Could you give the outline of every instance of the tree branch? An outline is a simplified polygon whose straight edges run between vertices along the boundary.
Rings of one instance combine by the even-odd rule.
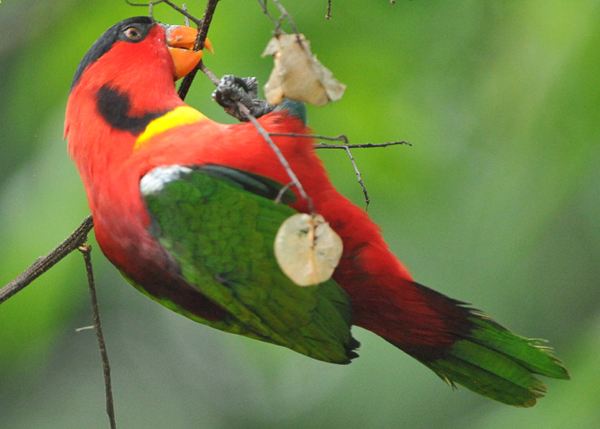
[[[93,226],[92,216],[88,216],[73,233],[47,255],[39,258],[28,268],[13,280],[0,289],[0,304],[8,299],[30,284],[31,282],[44,273],[70,253],[75,250],[85,242],[89,233]]]
[[[380,143],[349,144],[346,135],[339,135],[341,136],[325,139],[328,140],[343,140],[347,143],[338,145],[332,144],[318,143],[314,145],[314,149],[341,149],[345,151],[348,156],[359,184],[364,196],[365,206],[365,210],[368,210],[370,199],[367,188],[365,184],[360,171],[351,151],[351,149],[360,148],[367,148],[384,147],[396,145],[408,145],[412,146],[411,144],[405,141],[400,141]],[[324,136],[318,136],[321,138]]]
[[[362,175],[355,160],[351,151],[348,145],[344,145],[343,147],[348,156],[356,176],[358,182],[360,186],[363,193],[365,204],[365,212],[368,208],[370,203],[370,199],[367,188],[362,177]]]
[[[315,149],[341,149],[346,150],[346,148],[354,149],[365,148],[381,148],[391,146],[399,145],[403,145],[412,146],[411,142],[403,141],[392,141],[394,142],[374,143],[350,144],[344,144],[340,145],[320,143],[315,144]]]
[[[288,22],[291,28],[294,33],[299,34],[298,28],[293,18],[279,0],[271,0],[278,10],[280,14],[278,19],[274,18],[268,11],[267,4],[267,0],[258,0],[260,6],[267,17],[272,20],[276,27],[275,32],[277,35],[281,30],[281,25],[284,21]]]
[[[103,367],[103,373],[105,385],[105,394],[106,412],[108,416],[111,429],[116,429],[116,421],[112,388],[109,359],[103,334],[96,291],[91,256],[91,246],[86,243],[77,248],[83,255],[86,271],[90,295],[94,326]]]
[[[208,0],[204,14],[204,15],[201,21],[202,23],[199,29],[198,35],[194,46],[194,50],[199,50],[203,49],[215,10],[219,0]],[[184,78],[178,90],[179,97],[184,100],[198,71],[202,68],[204,62],[200,61],[196,68]],[[173,6],[170,1],[166,4]],[[196,24],[199,20],[195,20]],[[187,11],[185,16],[188,16]],[[177,11],[180,8],[176,8]]]
[[[332,0],[327,0],[327,7],[325,17],[325,19],[330,20],[332,17]]]
[[[344,135],[342,134],[338,136],[331,136],[312,134],[290,133],[270,133],[271,136],[293,137],[298,138],[307,138],[324,140],[331,141],[340,141],[345,143],[349,143],[349,139]]]

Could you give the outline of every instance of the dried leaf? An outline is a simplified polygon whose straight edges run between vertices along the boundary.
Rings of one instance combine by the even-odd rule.
[[[275,239],[274,248],[276,258],[283,272],[293,281],[300,286],[307,286],[316,285],[330,279],[340,260],[343,249],[342,240],[321,215],[312,215],[300,213],[292,216],[285,220],[280,227]]]
[[[282,34],[271,39],[262,56],[274,55],[274,68],[265,87],[266,100],[272,104],[279,104],[285,98],[301,101],[316,105],[323,105],[331,101],[336,101],[342,97],[346,87],[335,79],[331,71],[322,65],[310,51],[310,42],[301,34]]]

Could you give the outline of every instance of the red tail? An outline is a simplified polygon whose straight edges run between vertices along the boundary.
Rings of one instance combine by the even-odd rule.
[[[471,312],[462,302],[454,300],[426,287],[405,279],[396,279],[395,285],[379,289],[379,295],[369,300],[369,308],[362,307],[355,314],[356,324],[370,330],[419,360],[425,362],[445,356],[447,351],[455,342],[469,334],[472,324],[469,319]]]

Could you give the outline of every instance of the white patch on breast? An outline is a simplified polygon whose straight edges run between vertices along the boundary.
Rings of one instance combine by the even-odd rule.
[[[183,176],[192,172],[191,168],[179,165],[172,165],[168,166],[161,166],[153,169],[143,176],[140,182],[140,190],[143,195],[149,195],[161,192],[166,184],[175,180],[179,180]]]

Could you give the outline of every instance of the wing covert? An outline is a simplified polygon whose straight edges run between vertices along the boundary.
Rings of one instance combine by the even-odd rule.
[[[350,306],[346,292],[332,280],[313,287],[298,287],[280,270],[273,253],[274,238],[281,223],[296,211],[286,205],[272,201],[281,192],[281,185],[269,179],[224,166],[213,165],[192,167],[174,165],[156,168],[144,176],[140,183],[141,192],[153,220],[152,233],[180,266],[182,278],[208,298],[229,312],[235,320],[227,330],[284,346],[318,359],[338,363],[348,363],[356,354],[352,351],[358,344],[350,335]],[[240,333],[240,324],[247,330]]]

